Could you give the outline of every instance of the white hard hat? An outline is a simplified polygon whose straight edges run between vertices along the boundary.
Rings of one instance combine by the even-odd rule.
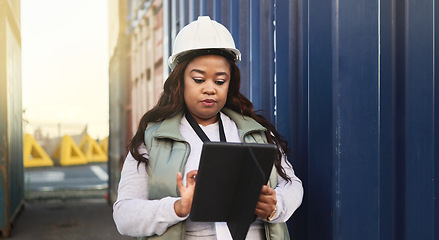
[[[193,21],[182,29],[177,35],[175,39],[172,55],[169,57],[168,62],[170,68],[174,69],[176,65],[186,59],[201,55],[212,54],[221,55],[237,63],[241,60],[241,53],[236,47],[231,33],[221,24],[213,20],[211,20],[209,16],[199,16],[197,21]]]

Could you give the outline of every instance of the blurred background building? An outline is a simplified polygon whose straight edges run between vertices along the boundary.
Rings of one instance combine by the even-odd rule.
[[[168,68],[163,68],[163,4],[162,0],[148,1],[109,0],[109,7],[109,30],[110,64],[109,68],[110,78],[110,140],[109,151],[111,172],[110,193],[111,199],[115,201],[116,193],[116,188],[122,164],[127,152],[126,147],[136,130],[141,117],[145,112],[153,107],[157,101],[162,90],[164,75]]]

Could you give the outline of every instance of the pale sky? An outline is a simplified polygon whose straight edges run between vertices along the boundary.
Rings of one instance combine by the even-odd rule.
[[[88,131],[91,137],[101,139],[108,136],[108,35],[108,0],[77,0],[73,1],[65,0],[21,0],[22,71],[22,86],[24,118],[29,120],[30,124],[24,124],[24,132],[33,133],[34,129],[40,126],[44,133],[51,130],[51,136],[59,122],[62,130],[80,131],[82,126],[88,125]]]

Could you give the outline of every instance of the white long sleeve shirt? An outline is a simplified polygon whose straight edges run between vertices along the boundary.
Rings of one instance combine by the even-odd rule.
[[[121,234],[136,237],[142,236],[161,235],[171,226],[181,221],[186,220],[186,234],[185,239],[231,239],[231,238],[225,223],[193,222],[186,218],[177,216],[174,210],[174,203],[180,198],[170,197],[166,197],[159,200],[148,200],[148,192],[147,175],[144,163],[137,167],[138,163],[129,152],[126,158],[121,174],[117,199],[113,206],[113,217],[118,230]],[[277,203],[276,208],[278,209],[272,223],[286,222],[294,212],[300,205],[303,197],[303,190],[301,181],[295,175],[292,167],[284,158],[281,163],[287,174],[293,181],[289,182],[278,176],[278,184],[275,188]],[[189,144],[191,151],[185,166],[185,170],[183,182],[186,185],[186,174],[190,171],[198,169],[199,162],[203,143],[187,121],[185,117],[182,117],[180,125],[180,131],[182,135]],[[221,113],[221,118],[223,122],[227,142],[240,142],[237,126],[227,115]],[[258,220],[251,225],[246,239],[265,239],[264,230],[262,221]],[[211,141],[219,141],[219,130],[218,123],[201,127]],[[146,152],[146,147],[141,151]]]

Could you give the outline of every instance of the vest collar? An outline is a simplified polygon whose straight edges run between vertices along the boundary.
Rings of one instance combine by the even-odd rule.
[[[264,127],[251,117],[241,115],[241,114],[227,108],[222,108],[222,112],[231,118],[236,124],[239,130],[246,134],[251,132],[258,131],[266,131],[266,128]]]
[[[184,137],[181,134],[179,130],[180,124],[184,113],[185,112],[181,111],[177,113],[164,120],[160,126],[155,133],[155,137],[162,138],[168,138],[179,141],[185,141]],[[232,119],[236,124],[239,130],[239,134],[241,138],[247,134],[251,132],[260,131],[266,131],[266,128],[264,127],[252,118],[244,116],[232,110],[224,107],[221,111]]]
[[[155,137],[160,138],[169,138],[178,141],[185,141],[184,137],[181,134],[179,130],[181,119],[184,113],[185,112],[181,111],[165,119],[157,130],[155,134]]]

